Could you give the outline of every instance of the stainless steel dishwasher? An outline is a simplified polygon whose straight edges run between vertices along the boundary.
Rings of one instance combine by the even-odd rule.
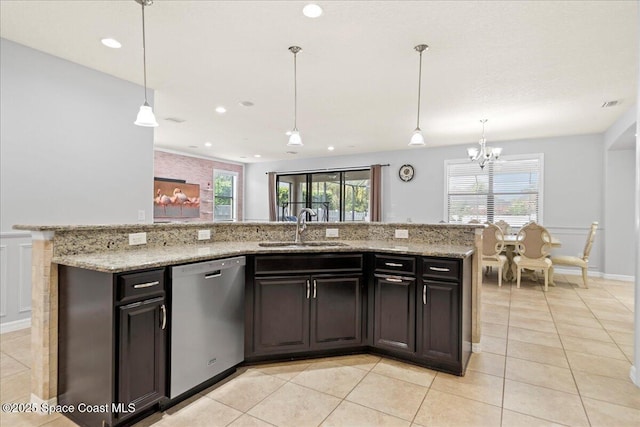
[[[242,362],[244,358],[244,297],[245,257],[230,258],[172,267],[171,334],[171,353],[170,398],[174,398],[202,383]]]

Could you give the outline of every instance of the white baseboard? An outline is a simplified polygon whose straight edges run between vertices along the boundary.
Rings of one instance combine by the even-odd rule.
[[[37,407],[38,411],[36,413],[43,415],[49,415],[47,408],[57,405],[57,397],[52,398],[47,400],[45,400],[32,393],[30,397],[30,403]]]
[[[7,322],[0,324],[0,334],[28,328],[31,327],[31,318],[26,318],[28,319],[23,319],[15,321]]]
[[[630,372],[629,376],[632,382],[638,387],[640,387],[640,378],[638,378],[637,373],[636,367],[632,365],[630,369]]]
[[[628,282],[635,282],[635,276],[625,275],[609,274],[605,274],[601,277],[605,278],[603,279],[616,280]]]
[[[588,271],[588,276],[591,277],[602,278],[610,280],[615,280],[631,282],[635,282],[635,276],[624,275],[612,274],[603,273],[599,271]],[[578,268],[554,268],[554,273],[560,274],[577,275],[581,275],[581,270]]]

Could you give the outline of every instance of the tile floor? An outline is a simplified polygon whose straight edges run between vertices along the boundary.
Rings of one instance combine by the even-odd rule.
[[[592,279],[590,290],[582,288],[580,276],[556,275],[557,286],[543,294],[541,285],[524,281],[520,289],[508,284],[498,289],[493,274],[483,285],[483,322],[482,353],[473,354],[466,375],[458,377],[370,355],[349,356],[255,366],[241,369],[231,378],[162,413],[155,414],[139,423],[137,427],[200,426],[438,426],[640,426],[640,391],[628,379],[633,349],[633,283]],[[0,335],[0,401],[5,402],[27,402],[29,393],[29,329]],[[34,426],[61,427],[75,425],[64,417],[0,413],[0,426]]]

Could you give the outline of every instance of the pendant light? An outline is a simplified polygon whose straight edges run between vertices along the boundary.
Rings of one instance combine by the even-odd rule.
[[[470,160],[478,163],[482,170],[486,164],[498,159],[502,152],[502,148],[496,147],[486,147],[485,129],[485,125],[488,120],[486,119],[481,119],[480,121],[482,124],[482,135],[479,141],[480,148],[472,147],[468,148],[467,151]]]
[[[291,132],[289,137],[288,146],[294,146],[299,147],[303,146],[300,134],[297,128],[297,55],[303,48],[296,46],[292,46],[288,48],[294,55],[294,126]]]
[[[144,104],[141,106],[134,124],[139,126],[150,127],[157,127],[158,125],[153,112],[152,107],[148,104],[147,99],[146,67],[146,51],[145,28],[145,21],[144,14],[145,6],[149,6],[153,4],[153,0],[133,0],[142,5],[142,30],[143,52],[144,89]]]
[[[409,146],[424,146],[425,142],[424,137],[420,128],[419,121],[420,123],[420,110],[421,90],[422,56],[423,51],[428,50],[428,45],[424,44],[422,44],[415,46],[415,50],[419,52],[420,58],[419,72],[418,89],[418,97],[417,120],[417,125],[410,139]]]

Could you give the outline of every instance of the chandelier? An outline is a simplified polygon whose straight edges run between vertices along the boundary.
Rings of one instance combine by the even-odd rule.
[[[480,148],[473,147],[467,148],[468,155],[471,161],[476,162],[480,165],[482,170],[486,164],[498,159],[502,151],[502,148],[496,147],[486,147],[485,128],[485,123],[489,120],[485,119],[479,120],[482,124],[482,135],[479,141]]]

